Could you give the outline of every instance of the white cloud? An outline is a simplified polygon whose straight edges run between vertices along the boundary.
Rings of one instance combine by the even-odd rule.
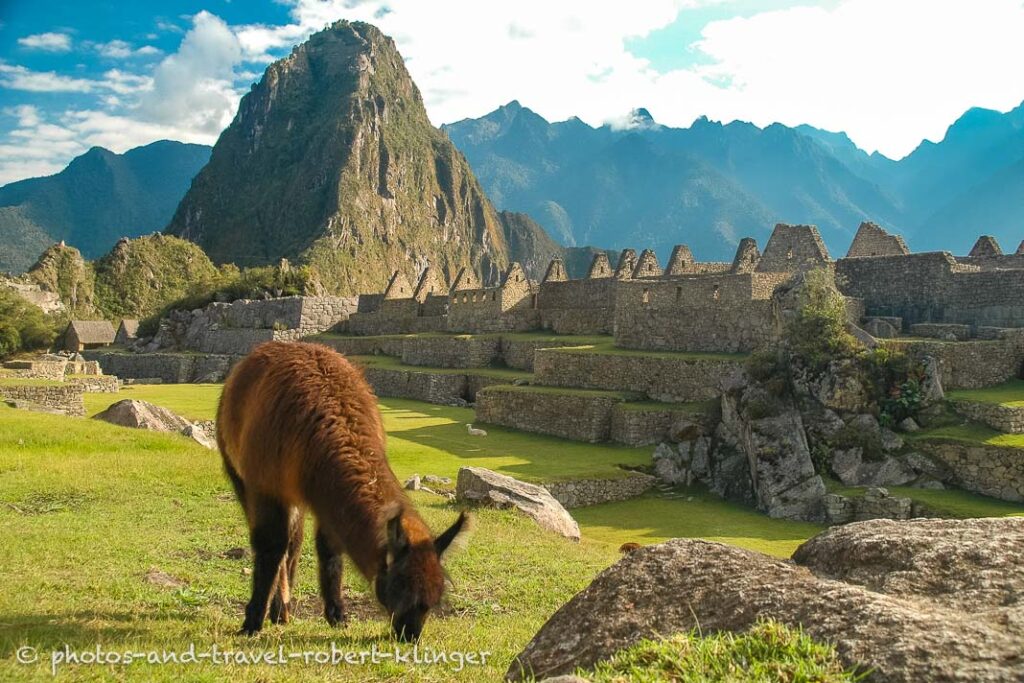
[[[1007,110],[1024,100],[1024,87],[1015,74],[1016,65],[1024,64],[1024,4],[1017,0],[978,0],[974,2],[936,2],[929,0],[848,0],[831,11],[813,8],[792,9],[714,23],[706,27],[698,47],[715,61],[700,71],[704,77],[727,80],[731,85],[718,95],[706,112],[724,118],[746,118],[760,124],[778,121],[791,125],[806,123],[833,130],[846,130],[860,146],[898,157],[910,152],[923,137],[940,140],[947,126],[969,107],[978,106]]]
[[[66,76],[52,71],[48,72],[41,72],[33,71],[23,66],[0,63],[0,87],[16,90],[35,92],[91,92],[98,86],[97,82],[87,79]]]
[[[71,48],[71,38],[67,33],[52,32],[30,35],[18,39],[18,44],[23,47],[50,52],[68,52]]]
[[[234,68],[242,60],[242,49],[239,40],[223,20],[203,10],[193,18],[193,26],[185,36],[177,52],[163,59],[153,72],[152,88],[139,99],[138,113],[142,119],[159,124],[171,124],[192,132],[192,137],[198,136],[213,141],[234,115],[240,95],[234,88],[235,75]]]
[[[105,43],[94,43],[90,45],[102,56],[111,59],[124,59],[133,57],[148,56],[154,56],[163,53],[158,48],[148,45],[136,48],[132,44],[122,40],[116,39]]]

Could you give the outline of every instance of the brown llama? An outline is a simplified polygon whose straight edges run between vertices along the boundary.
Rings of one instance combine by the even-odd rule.
[[[620,545],[619,552],[623,554],[629,554],[634,552],[642,547],[641,545],[635,542],[627,542]]]
[[[233,369],[225,384],[218,409],[217,439],[226,470],[246,514],[253,553],[252,592],[241,631],[249,635],[260,631],[267,614],[274,623],[287,623],[302,539],[305,510],[315,515],[320,588],[327,622],[333,626],[345,622],[345,610],[341,592],[342,553],[347,553],[361,573],[374,584],[376,597],[389,614],[395,635],[402,640],[417,640],[429,611],[439,604],[447,581],[440,559],[467,525],[465,514],[436,539],[405,495],[385,456],[385,438],[375,396],[360,371],[334,350],[312,343],[267,342],[257,347]]]

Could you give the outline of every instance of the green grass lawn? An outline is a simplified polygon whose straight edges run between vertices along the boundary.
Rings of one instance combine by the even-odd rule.
[[[1013,407],[1024,407],[1024,379],[1014,379],[996,386],[979,389],[959,390],[948,391],[947,397],[954,400],[964,400],[988,403],[993,403]]]
[[[320,617],[311,528],[307,533],[296,591],[297,618],[286,627],[270,626],[254,639],[235,636],[248,594],[247,559],[229,559],[229,549],[248,546],[244,521],[221,469],[220,456],[180,436],[122,428],[95,421],[0,408],[0,536],[5,542],[0,564],[5,589],[0,597],[0,681],[49,679],[49,653],[66,645],[75,650],[139,651],[218,647],[231,650],[296,652],[393,646],[387,626],[363,580],[348,567],[345,578],[353,619],[345,629],[330,629]],[[498,681],[512,658],[556,609],[618,558],[617,546],[627,540],[647,544],[684,536],[720,541],[784,557],[821,526],[773,519],[695,489],[574,510],[584,536],[579,545],[539,531],[531,521],[509,511],[479,509],[469,545],[447,563],[454,584],[443,610],[428,623],[419,647],[442,651],[489,651],[488,665],[455,672],[447,665],[415,666],[391,662],[367,667],[292,663],[287,666],[197,665],[65,666],[60,675],[66,680],[177,680]],[[494,428],[487,437],[469,437],[465,430],[473,411],[388,398],[381,402],[391,464],[401,479],[414,473],[454,476],[461,465],[480,465],[529,480],[622,475],[617,465],[649,464],[651,449],[584,444]],[[141,398],[197,419],[213,417],[219,385],[137,385],[116,394],[87,394],[90,414],[121,398]],[[414,500],[434,530],[452,522],[457,509],[440,497],[415,492]],[[12,654],[26,644],[37,649],[45,663],[19,666]]]

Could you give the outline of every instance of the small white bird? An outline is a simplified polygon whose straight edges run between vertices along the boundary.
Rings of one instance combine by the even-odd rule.
[[[470,424],[466,424],[469,435],[476,436],[487,436],[487,432],[484,430],[475,428]]]

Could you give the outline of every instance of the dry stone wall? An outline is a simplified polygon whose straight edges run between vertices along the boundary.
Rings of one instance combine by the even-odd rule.
[[[164,383],[202,383],[222,381],[230,369],[243,356],[231,355],[161,352],[149,353],[130,353],[95,351],[87,351],[82,354],[99,362],[106,372],[121,379],[157,379]]]
[[[83,390],[81,386],[71,384],[67,385],[0,385],[0,397],[10,400],[19,400],[26,401],[62,412],[70,416],[81,417],[85,415],[85,409],[83,399]]]
[[[559,334],[575,334],[579,335],[608,334],[612,332],[614,317],[614,290],[617,280],[610,278],[545,282],[540,285],[538,297],[539,323],[541,329],[550,330]]]
[[[500,354],[500,341],[498,337],[435,336],[407,337],[402,344],[401,360],[404,364],[422,366],[448,368],[465,368],[486,367],[496,362]]]
[[[621,402],[620,398],[571,392],[561,393],[546,391],[537,391],[517,387],[493,386],[476,394],[476,422],[499,425],[529,432],[551,435],[574,440],[595,443],[607,441],[611,438],[611,418],[614,407]]]
[[[987,341],[947,342],[894,339],[881,340],[886,347],[902,351],[919,361],[931,356],[937,360],[940,368],[943,387],[947,389],[978,388],[1000,384],[1012,378],[1020,377],[1024,363],[1024,342],[1019,335],[1004,339]]]
[[[956,400],[952,402],[956,411],[971,420],[985,424],[1000,432],[1018,434],[1024,433],[1024,406],[1008,406],[991,403],[962,400]]]
[[[652,488],[657,481],[655,477],[641,473],[630,473],[628,476],[616,479],[592,479],[555,482],[543,485],[556,500],[566,508],[576,508],[630,499],[640,496]]]
[[[1012,502],[1024,502],[1024,449],[1002,447],[958,441],[933,439],[916,441],[917,447],[942,464],[951,475],[945,481],[966,490]]]
[[[535,383],[555,387],[577,387],[587,389],[622,390],[641,393],[654,400],[670,402],[701,401],[716,398],[722,393],[722,387],[741,380],[744,372],[744,359],[739,357],[734,360],[605,353],[568,349],[537,350],[534,361]]]
[[[476,400],[481,390],[490,386],[507,383],[507,380],[471,373],[432,372],[427,370],[421,370],[363,367],[364,375],[377,396],[417,400],[444,405],[464,405]]]

